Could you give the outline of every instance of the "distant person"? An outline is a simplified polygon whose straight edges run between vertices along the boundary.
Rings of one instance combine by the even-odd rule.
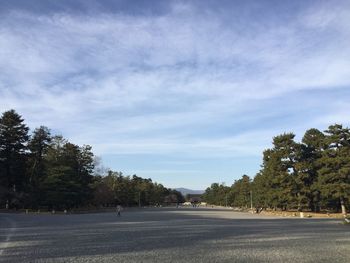
[[[121,215],[121,211],[122,209],[120,205],[117,205],[117,210],[116,208],[117,214],[117,216],[120,217]]]

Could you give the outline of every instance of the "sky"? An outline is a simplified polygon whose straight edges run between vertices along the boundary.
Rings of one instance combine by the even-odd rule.
[[[156,1],[30,0],[0,0],[0,112],[15,108],[32,130],[41,125],[49,126],[53,134],[61,134],[75,144],[92,146],[95,154],[101,157],[104,166],[128,175],[136,174],[171,187],[185,187],[195,189],[204,189],[214,182],[230,185],[244,174],[253,177],[260,169],[263,149],[271,147],[272,137],[285,132],[296,133],[296,140],[300,140],[307,129],[316,128],[323,130],[335,122],[350,126],[350,1],[245,1],[204,1]]]

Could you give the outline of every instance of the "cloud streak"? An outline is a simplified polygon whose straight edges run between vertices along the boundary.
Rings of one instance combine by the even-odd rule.
[[[267,3],[240,3],[234,8],[227,3],[216,9],[194,2],[174,1],[156,12],[147,14],[128,12],[128,8],[106,12],[93,10],[92,2],[85,6],[89,12],[60,11],[35,12],[13,7],[0,16],[0,80],[1,112],[13,107],[21,113],[32,128],[44,124],[63,134],[78,143],[91,143],[99,155],[116,154],[148,154],[157,153],[218,158],[219,157],[256,156],[261,154],[261,150],[269,146],[272,136],[284,131],[303,132],[312,125],[322,129],[326,127],[328,121],[343,121],[345,125],[350,123],[346,118],[350,69],[350,15],[348,3],[344,2],[336,7],[323,3],[316,6],[299,3],[300,8],[280,16],[271,12],[271,6]],[[331,92],[335,89],[339,90],[335,95]],[[199,170],[198,165],[190,170]],[[251,164],[258,169],[258,163]]]

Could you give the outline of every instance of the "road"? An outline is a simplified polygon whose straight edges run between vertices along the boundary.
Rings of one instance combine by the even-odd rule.
[[[125,210],[120,218],[114,213],[80,214],[70,215],[0,214],[0,262],[140,262],[281,262],[350,262],[350,226],[342,225],[338,220],[325,219],[274,218],[235,212],[229,210],[189,208],[170,209],[166,208],[152,209],[145,208],[140,210]]]

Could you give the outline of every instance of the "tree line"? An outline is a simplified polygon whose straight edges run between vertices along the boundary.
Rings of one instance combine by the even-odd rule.
[[[301,142],[295,142],[295,133],[286,133],[273,137],[273,143],[272,147],[264,151],[261,169],[252,180],[248,175],[243,175],[241,179],[235,181],[231,187],[216,183],[207,188],[203,196],[208,203],[241,207],[250,207],[250,202],[254,203],[254,207],[287,210],[310,211],[317,212],[321,210],[326,211],[341,211],[344,215],[349,208],[350,194],[350,129],[339,124],[330,125],[324,132],[314,128],[307,130],[302,138]]]
[[[165,203],[183,202],[183,197],[180,192],[166,188],[162,185],[155,183],[150,179],[144,179],[135,175],[131,176],[125,176],[120,173],[112,171],[103,172],[96,169],[96,158],[92,151],[92,147],[88,145],[78,146],[59,135],[52,135],[49,129],[42,125],[31,133],[24,120],[15,110],[10,110],[3,113],[0,119],[0,208],[30,208],[37,209],[43,207],[49,209],[66,209],[90,206],[114,206],[118,204],[125,206],[144,205],[159,205]]]

